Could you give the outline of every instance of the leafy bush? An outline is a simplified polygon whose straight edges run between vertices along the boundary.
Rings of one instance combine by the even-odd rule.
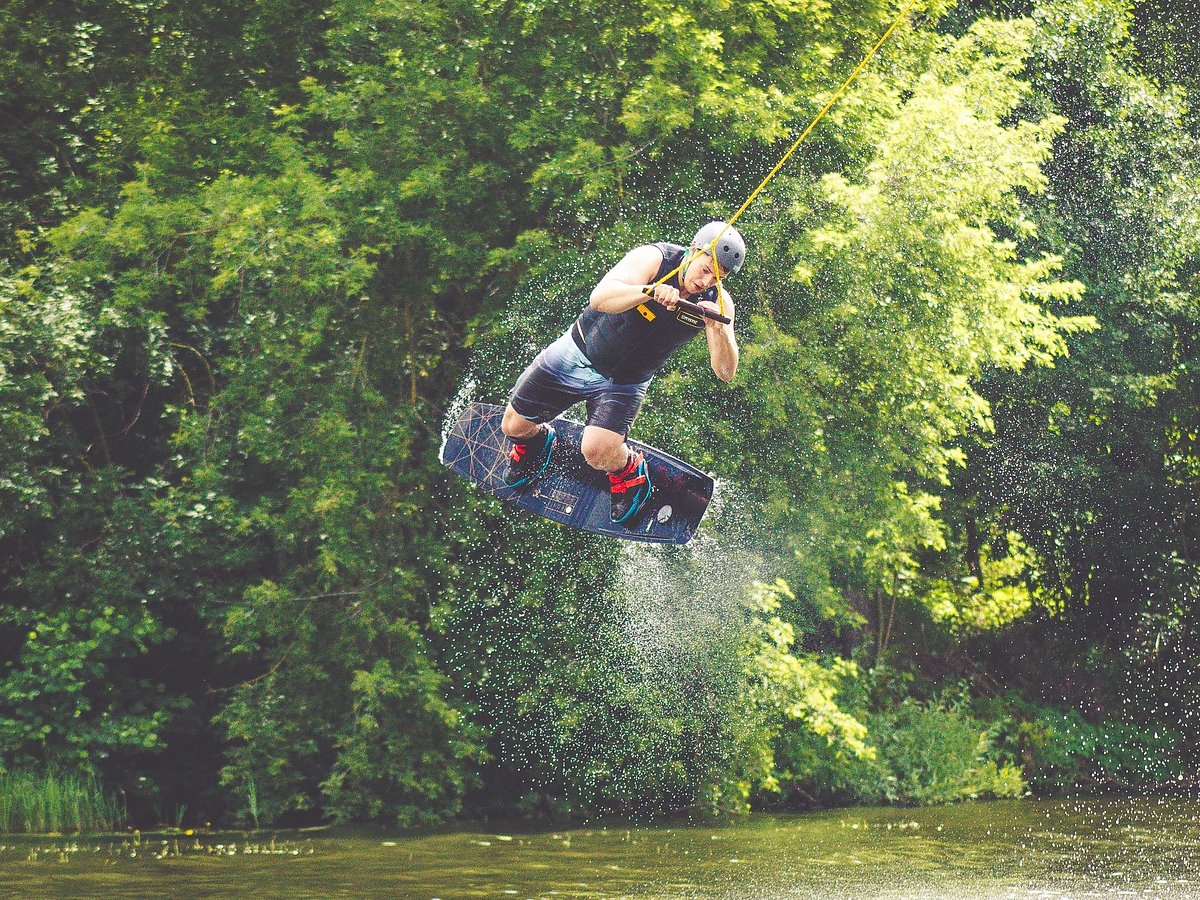
[[[923,704],[908,700],[893,710],[872,717],[870,728],[883,762],[894,775],[893,792],[887,799],[924,804],[941,803],[987,796],[1014,797],[1024,795],[1026,786],[1019,766],[1004,763],[992,757],[994,728],[977,719],[960,703],[945,706],[935,702]]]
[[[838,753],[816,735],[785,727],[779,736],[776,746],[782,794],[787,802],[809,805],[860,803],[905,803],[928,804],[987,797],[1004,798],[1025,796],[1027,786],[1021,766],[1007,738],[1013,728],[1002,707],[981,716],[967,693],[921,703],[912,695],[919,692],[911,675],[882,665],[844,679],[839,695],[845,713],[865,722],[868,730],[862,738],[864,752],[854,754]]]
[[[832,752],[828,742],[812,732],[793,727],[784,727],[776,741],[777,777],[780,787],[780,798],[785,804],[794,806],[833,805],[856,803],[883,803],[895,799],[894,776],[873,746],[861,755],[849,755]]]
[[[1115,786],[1143,786],[1163,783],[1182,774],[1183,763],[1177,751],[1184,738],[1178,731],[1160,726],[1146,726],[1126,721],[1110,720],[1094,724],[1087,722],[1077,710],[1018,705],[1018,718],[1005,729],[998,742],[1022,761],[1032,786],[1042,791],[1057,792],[1097,783]]]

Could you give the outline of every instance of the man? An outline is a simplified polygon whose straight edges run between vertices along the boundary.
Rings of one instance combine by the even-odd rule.
[[[577,401],[587,401],[587,416],[581,449],[586,462],[609,475],[612,522],[621,524],[633,518],[648,498],[652,487],[643,454],[635,452],[624,443],[653,376],[686,341],[703,331],[706,335],[712,368],[719,379],[729,383],[738,368],[738,350],[732,326],[681,308],[681,299],[733,320],[733,302],[717,281],[737,272],[745,260],[745,242],[736,229],[716,220],[702,227],[688,247],[664,242],[636,247],[608,272],[591,292],[589,303],[567,332],[538,355],[517,381],[502,421],[502,430],[513,442],[504,479],[512,488],[532,485],[548,468],[557,436],[547,423]]]

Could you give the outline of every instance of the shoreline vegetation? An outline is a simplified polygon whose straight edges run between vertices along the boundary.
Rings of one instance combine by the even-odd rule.
[[[978,732],[978,723],[953,712],[948,726],[946,712],[927,708],[918,713],[923,729],[932,725],[943,737],[892,734],[892,742],[910,755],[918,746],[924,765],[915,765],[910,757],[904,759],[909,789],[903,795],[888,776],[889,788],[855,798],[845,795],[822,803],[806,793],[800,795],[807,805],[754,807],[753,812],[776,813],[828,812],[883,804],[903,808],[992,800],[1045,799],[1112,795],[1151,796],[1196,796],[1195,785],[1183,778],[1155,784],[1129,784],[1114,778],[1096,779],[1085,774],[1082,766],[1075,767],[1073,785],[1060,780],[1041,793],[1031,790],[1019,766],[997,764],[978,755],[989,750],[986,732]],[[328,823],[304,825],[235,827],[186,823],[186,810],[176,810],[180,825],[126,825],[127,811],[116,795],[104,791],[95,775],[20,773],[0,773],[0,835],[10,838],[69,837],[142,840],[235,834],[248,838],[275,833],[310,834],[348,827],[388,827],[386,822]],[[648,814],[572,812],[560,808],[533,813],[508,810],[493,816],[460,817],[400,827],[405,835],[494,829],[497,823],[513,830],[634,822],[644,824],[683,822],[698,824],[737,820],[752,808],[726,809],[698,803],[689,809],[661,810]],[[943,736],[959,725],[959,747]]]
[[[126,815],[124,806],[115,794],[104,791],[96,775],[76,775],[53,772],[38,774],[30,772],[0,772],[0,834],[42,834],[49,835],[71,833],[92,834],[117,832],[124,826]]]
[[[938,803],[876,804],[850,803],[804,808],[767,808],[731,813],[714,813],[710,810],[675,810],[640,816],[612,814],[600,816],[584,815],[569,818],[541,819],[510,813],[494,816],[469,816],[417,825],[397,826],[388,822],[359,822],[288,826],[232,827],[210,823],[176,826],[157,825],[138,828],[129,824],[113,830],[74,829],[42,831],[0,830],[0,836],[16,845],[32,841],[71,838],[105,842],[124,841],[134,845],[184,839],[210,841],[220,838],[254,839],[356,836],[398,836],[403,838],[472,833],[517,836],[564,829],[618,830],[629,827],[707,827],[734,826],[746,816],[803,816],[807,814],[843,813],[852,817],[856,810],[915,810],[932,806],[951,806],[964,803],[1021,802],[1025,800],[1062,803],[1099,801],[1124,797],[1143,798],[1197,799],[1197,792],[1190,786],[1180,792],[1170,784],[1147,787],[1117,783],[1089,784],[1076,791],[1039,795],[1027,790],[1019,796],[981,796]]]

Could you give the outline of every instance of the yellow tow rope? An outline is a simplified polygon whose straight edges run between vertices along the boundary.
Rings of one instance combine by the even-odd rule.
[[[861,61],[772,169],[729,219],[708,248],[716,278],[717,296],[720,313],[724,315],[720,270],[716,255],[716,245],[726,230],[732,226],[782,168],[790,157],[855,79],[897,27],[915,4],[917,0],[908,0],[903,9],[882,36]],[[653,293],[653,289],[678,273],[689,259],[690,251],[679,265],[648,288],[647,293]]]

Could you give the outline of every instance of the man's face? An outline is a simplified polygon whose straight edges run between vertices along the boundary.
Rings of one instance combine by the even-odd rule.
[[[681,284],[686,294],[693,294],[702,292],[713,286],[717,282],[716,271],[716,265],[711,255],[704,249],[692,248],[692,257],[681,280]],[[726,271],[720,271],[723,280],[727,275]]]

